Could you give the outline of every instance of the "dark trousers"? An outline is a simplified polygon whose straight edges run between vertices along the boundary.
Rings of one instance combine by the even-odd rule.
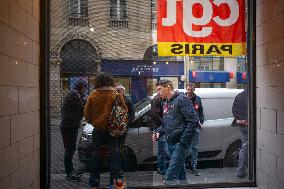
[[[64,158],[65,172],[68,174],[72,172],[73,168],[73,164],[72,160],[75,153],[76,147],[77,138],[78,132],[78,128],[64,128],[60,127],[61,133],[63,140],[65,152],[64,154]]]
[[[120,141],[116,138],[112,138],[108,133],[104,132],[96,131],[94,128],[93,135],[93,146],[92,151],[93,149],[91,164],[91,172],[89,180],[89,186],[92,187],[99,187],[100,185],[100,173],[102,168],[101,165],[103,165],[102,161],[109,160],[110,170],[110,185],[114,185],[113,184],[114,179],[121,179],[122,177],[122,170],[121,172],[122,164],[122,160],[121,155],[122,145]]]

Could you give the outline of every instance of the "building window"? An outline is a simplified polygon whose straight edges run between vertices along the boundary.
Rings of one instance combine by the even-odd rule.
[[[110,0],[110,26],[113,28],[128,28],[127,13],[127,7],[126,0]]]
[[[210,71],[208,70],[215,71],[223,71],[224,69],[224,58],[222,57],[194,57],[194,59],[190,61],[191,63],[195,64],[195,70],[203,70]]]
[[[70,0],[69,3],[69,15],[73,17],[88,17],[88,0]]]
[[[240,56],[242,57],[237,57],[237,71],[240,72],[244,72],[248,69],[246,69],[247,65],[247,57],[245,56]]]
[[[151,29],[153,30],[157,30],[157,0],[151,0]]]
[[[80,26],[82,27],[87,26],[89,25],[88,18],[88,0],[69,0],[69,25],[72,26]]]

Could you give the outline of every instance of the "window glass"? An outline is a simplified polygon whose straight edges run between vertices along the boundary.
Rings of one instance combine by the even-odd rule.
[[[164,181],[172,156],[171,147],[180,144],[182,134],[177,137],[177,141],[171,142],[169,132],[162,127],[172,124],[166,121],[187,120],[186,115],[196,116],[194,138],[191,134],[190,146],[184,147],[182,156],[186,170],[186,178],[173,185],[199,186],[214,185],[227,186],[246,183],[253,181],[253,174],[250,178],[244,174],[252,170],[252,164],[247,169],[245,161],[242,174],[237,178],[240,149],[242,145],[240,124],[235,125],[236,121],[248,119],[236,116],[233,108],[236,96],[245,91],[250,80],[248,71],[249,63],[246,56],[231,57],[211,56],[158,56],[157,27],[159,11],[157,0],[142,1],[132,0],[50,0],[50,56],[49,62],[51,138],[51,188],[90,188],[98,185],[98,179],[102,188],[110,188],[113,183],[112,175],[121,176],[117,173],[122,171],[128,187],[151,187],[164,188],[168,187]],[[128,127],[127,134],[117,139],[110,138],[109,129],[110,114],[115,108],[115,97],[114,89],[123,94],[124,100],[128,106]],[[171,98],[165,97],[155,105],[151,106],[155,99],[158,87],[164,81],[170,82],[171,93]],[[101,74],[105,74],[113,79],[114,84],[101,87],[96,86]],[[163,117],[170,111],[179,113],[189,109],[196,113],[168,118]],[[191,103],[170,104],[179,94]],[[203,14],[202,3],[197,3],[192,8],[200,11],[193,16],[201,18]],[[185,124],[176,124],[173,133],[178,132],[177,128],[182,126],[181,131],[192,122],[188,120]],[[153,141],[153,133],[160,131],[161,140]],[[79,81],[84,83],[85,90],[81,91],[76,86]],[[194,87],[194,95],[187,94],[187,89],[190,85]],[[220,4],[220,10],[228,10],[230,6]],[[224,14],[219,17],[223,19],[229,15]],[[194,26],[194,31],[203,28]],[[100,97],[92,95],[101,93]],[[246,23],[248,11],[246,8]],[[247,115],[246,109],[242,115]],[[101,177],[96,176],[101,171]],[[246,98],[243,102],[249,103]],[[122,154],[113,154],[118,151]],[[190,108],[182,106],[187,104]],[[180,3],[186,1],[176,1]],[[156,111],[151,112],[156,107]]]

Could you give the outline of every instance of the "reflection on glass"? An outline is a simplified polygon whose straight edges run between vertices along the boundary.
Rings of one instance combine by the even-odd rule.
[[[105,1],[91,0],[51,0],[50,45],[50,73],[51,151],[51,188],[89,188],[88,177],[90,172],[93,149],[93,127],[84,117],[78,130],[78,138],[72,159],[73,165],[76,170],[74,178],[81,177],[80,182],[72,182],[72,178],[66,179],[66,171],[64,163],[64,146],[59,126],[62,120],[62,113],[61,109],[64,103],[64,98],[76,80],[81,79],[87,82],[86,100],[96,87],[95,78],[101,73],[106,73],[112,76],[116,84],[122,84],[125,88],[125,96],[134,104],[135,118],[129,127],[125,142],[121,147],[123,154],[122,168],[128,187],[157,186],[165,187],[164,176],[157,167],[159,147],[157,142],[152,142],[153,126],[153,116],[151,116],[151,102],[157,92],[156,83],[162,80],[170,80],[173,84],[174,89],[184,94],[187,86],[190,82],[195,83],[195,94],[201,98],[205,120],[199,134],[200,141],[195,139],[198,157],[195,167],[200,173],[199,177],[192,169],[192,153],[190,149],[186,152],[185,164],[186,168],[187,184],[231,183],[248,181],[248,176],[241,180],[237,176],[237,170],[240,148],[245,136],[238,127],[231,127],[234,118],[232,111],[235,97],[245,89],[248,81],[247,68],[248,64],[246,55],[238,58],[213,56],[207,57],[189,57],[173,56],[159,57],[157,53],[157,1],[112,0]],[[101,161],[101,168],[103,172],[110,172],[110,161],[108,161],[108,151],[102,148],[102,155],[105,155],[105,161]],[[101,186],[109,187],[109,173],[101,173]],[[167,153],[164,157],[168,166],[171,157]]]

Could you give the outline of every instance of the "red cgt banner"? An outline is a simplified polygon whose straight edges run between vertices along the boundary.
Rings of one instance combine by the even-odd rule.
[[[235,56],[244,55],[246,51],[245,12],[245,4],[244,0],[158,0],[158,25],[157,32],[158,52],[159,56]]]

